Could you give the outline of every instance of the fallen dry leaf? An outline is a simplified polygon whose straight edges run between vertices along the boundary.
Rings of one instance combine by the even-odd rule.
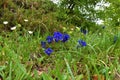
[[[40,76],[43,72],[44,71],[39,71],[38,69],[37,74]],[[34,73],[32,72],[31,76],[34,77]]]
[[[92,76],[92,80],[99,80],[99,76],[100,77],[100,80],[105,80],[105,79],[104,75],[101,75],[97,76],[99,75],[95,74]]]
[[[115,74],[114,80],[120,80],[120,75],[117,71]]]

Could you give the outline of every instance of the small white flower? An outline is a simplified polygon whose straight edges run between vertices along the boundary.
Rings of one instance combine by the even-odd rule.
[[[34,32],[32,31],[28,31],[29,34],[32,34]]]
[[[95,22],[99,25],[104,24],[104,21],[103,20],[99,20]]]
[[[4,21],[3,24],[6,24],[4,25],[8,24],[8,21]]]
[[[26,19],[23,20],[26,22],[28,22],[28,20]]]
[[[10,28],[11,30],[15,30],[16,28],[16,26]]]

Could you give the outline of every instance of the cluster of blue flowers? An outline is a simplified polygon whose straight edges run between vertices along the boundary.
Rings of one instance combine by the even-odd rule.
[[[65,33],[63,35],[61,32],[55,31],[57,32],[54,32],[53,36],[47,36],[46,41],[41,41],[41,44],[42,48],[46,49],[43,51],[48,55],[49,55],[54,51],[50,48],[47,48],[46,46],[47,42],[49,44],[53,42],[59,42],[60,41],[64,43],[65,42],[69,40],[70,36],[69,35]]]

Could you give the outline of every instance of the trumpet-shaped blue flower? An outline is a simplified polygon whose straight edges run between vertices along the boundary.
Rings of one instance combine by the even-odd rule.
[[[52,43],[53,39],[53,37],[52,36],[48,36],[46,39],[48,43]]]
[[[63,34],[63,38],[62,42],[67,42],[65,41],[69,40],[70,36],[67,34]]]
[[[54,51],[50,48],[46,48],[48,49],[45,49],[45,53],[48,55],[49,55]]]
[[[81,28],[80,30],[83,34],[87,34],[88,31],[85,29]]]
[[[83,46],[87,46],[86,42],[82,40],[79,40],[78,42],[80,46],[85,47]]]
[[[42,48],[46,48],[46,42],[42,41],[41,40],[41,44]]]
[[[56,42],[61,41],[62,41],[63,37],[63,34],[59,32],[54,32],[53,37],[53,38]]]

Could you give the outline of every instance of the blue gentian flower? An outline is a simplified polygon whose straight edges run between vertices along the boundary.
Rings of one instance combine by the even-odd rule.
[[[80,30],[83,34],[87,34],[87,30],[82,28]]]
[[[85,47],[83,46],[87,46],[86,42],[82,40],[79,40],[78,42],[80,46]]]
[[[61,41],[62,41],[63,37],[63,34],[59,32],[54,32],[53,37],[53,38],[56,42]]]
[[[62,42],[65,42],[71,37],[67,34],[63,34],[63,38]]]
[[[42,48],[46,48],[46,42],[42,41],[41,40],[41,44]]]
[[[46,48],[48,49],[45,49],[45,53],[48,55],[49,55],[54,51],[50,48]]]
[[[46,39],[48,43],[52,43],[53,39],[53,37],[52,36],[48,36]]]

